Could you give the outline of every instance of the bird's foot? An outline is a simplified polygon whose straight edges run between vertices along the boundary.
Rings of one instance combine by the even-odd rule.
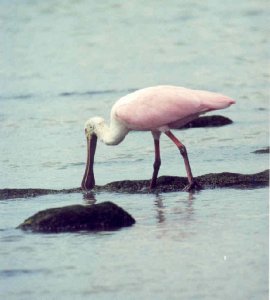
[[[196,191],[203,189],[203,187],[196,181],[194,180],[190,183],[185,187],[184,187],[183,191],[191,192]]]

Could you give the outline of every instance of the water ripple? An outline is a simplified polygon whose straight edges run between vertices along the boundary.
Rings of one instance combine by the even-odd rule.
[[[101,90],[93,90],[81,92],[63,92],[57,95],[61,97],[79,96],[89,96],[103,94],[108,94],[125,93],[129,93],[134,91],[138,89],[132,88],[131,89],[119,90],[115,89]]]
[[[28,275],[45,274],[49,274],[50,272],[50,270],[46,269],[7,269],[5,270],[0,270],[0,279],[2,276],[2,278],[18,276],[23,275]]]
[[[117,89],[99,90],[79,91],[68,91],[62,92],[56,95],[52,95],[50,94],[46,95],[42,95],[42,99],[46,98],[50,98],[54,96],[57,97],[68,97],[79,96],[79,97],[99,95],[106,94],[116,94],[121,93],[125,94],[133,92],[137,90],[139,88],[129,88],[127,89]],[[21,100],[28,99],[37,98],[41,98],[41,95],[34,94],[28,93],[30,94],[7,95],[0,95],[0,101],[3,100],[18,100],[23,99]]]

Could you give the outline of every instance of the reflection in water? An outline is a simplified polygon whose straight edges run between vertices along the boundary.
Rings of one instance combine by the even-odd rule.
[[[193,202],[196,198],[194,197],[194,193],[188,193],[187,195],[187,199],[188,200],[184,201],[182,196],[178,201],[174,201],[180,205],[173,209],[173,213],[179,215],[180,213],[182,217],[181,219],[185,221],[187,221],[191,220],[194,214]],[[164,223],[166,220],[166,211],[164,203],[164,198],[161,194],[156,194],[155,203],[156,208],[157,206],[157,217],[158,223]]]
[[[96,203],[95,193],[91,191],[86,191],[88,192],[83,193],[83,199],[85,202],[85,204],[90,205],[92,205]]]
[[[157,225],[158,225],[157,238],[160,239],[170,239],[174,241],[184,240],[191,235],[195,235],[193,229],[196,222],[194,216],[194,209],[193,202],[195,198],[194,193],[182,193],[178,195],[174,193],[171,195],[165,195],[163,196],[156,194],[155,205],[157,208],[157,214],[156,219],[158,220]],[[178,197],[178,200],[174,199]],[[171,198],[174,201],[170,201]]]
[[[186,203],[186,206],[185,211],[186,211],[185,215],[185,219],[186,221],[190,221],[193,217],[194,216],[194,212],[193,201],[197,198],[193,195],[195,194],[191,192],[189,193],[188,194],[188,201],[184,202]]]
[[[164,197],[160,196],[162,195],[156,194],[155,204],[157,207],[157,217],[158,223],[163,223],[165,221],[165,217],[164,208],[165,207],[163,201]]]

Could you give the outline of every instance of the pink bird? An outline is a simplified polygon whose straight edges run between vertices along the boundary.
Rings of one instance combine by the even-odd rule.
[[[103,118],[95,117],[88,120],[85,125],[85,132],[87,140],[87,160],[85,172],[81,185],[83,189],[87,190],[92,189],[95,185],[94,171],[93,169],[97,138],[107,145],[116,145],[122,142],[127,134],[132,130],[141,131],[151,131],[154,139],[155,157],[153,168],[153,173],[149,189],[153,189],[156,185],[159,169],[161,164],[159,140],[161,133],[166,134],[178,148],[184,160],[188,182],[188,186],[184,189],[189,191],[199,186],[194,179],[191,169],[186,148],[178,138],[172,133],[170,129],[179,128],[204,113],[214,110],[226,108],[235,103],[233,99],[221,94],[199,90],[193,90],[182,87],[172,86],[156,86],[142,89],[129,94],[119,99],[113,106],[111,112],[111,121],[109,127],[105,122]]]

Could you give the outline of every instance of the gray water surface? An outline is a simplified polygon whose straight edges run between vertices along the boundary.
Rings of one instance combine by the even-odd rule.
[[[70,188],[79,186],[83,175],[86,156],[84,122],[91,116],[99,115],[108,119],[111,107],[118,98],[138,88],[160,84],[170,84],[220,92],[235,98],[238,104],[219,112],[235,121],[232,125],[219,128],[203,128],[175,131],[188,150],[194,175],[225,171],[245,173],[255,173],[269,168],[268,154],[255,155],[252,151],[268,146],[269,98],[269,59],[267,37],[269,5],[267,1],[157,1],[122,2],[118,1],[3,1],[0,5],[0,188]],[[81,194],[51,195],[34,198],[0,201],[0,299],[254,299],[268,299],[268,188],[252,190],[217,189],[202,191],[193,195],[178,193],[139,195],[100,193],[95,195],[96,202],[112,201],[126,209],[137,221],[133,227],[112,232],[41,235],[23,232],[14,228],[32,214],[45,208],[88,203]],[[115,147],[109,147],[98,143],[95,166],[96,184],[103,184],[117,180],[150,178],[154,156],[151,133],[143,132],[131,132],[123,143]],[[161,137],[162,164],[160,175],[185,175],[184,167],[177,150],[166,137]]]

